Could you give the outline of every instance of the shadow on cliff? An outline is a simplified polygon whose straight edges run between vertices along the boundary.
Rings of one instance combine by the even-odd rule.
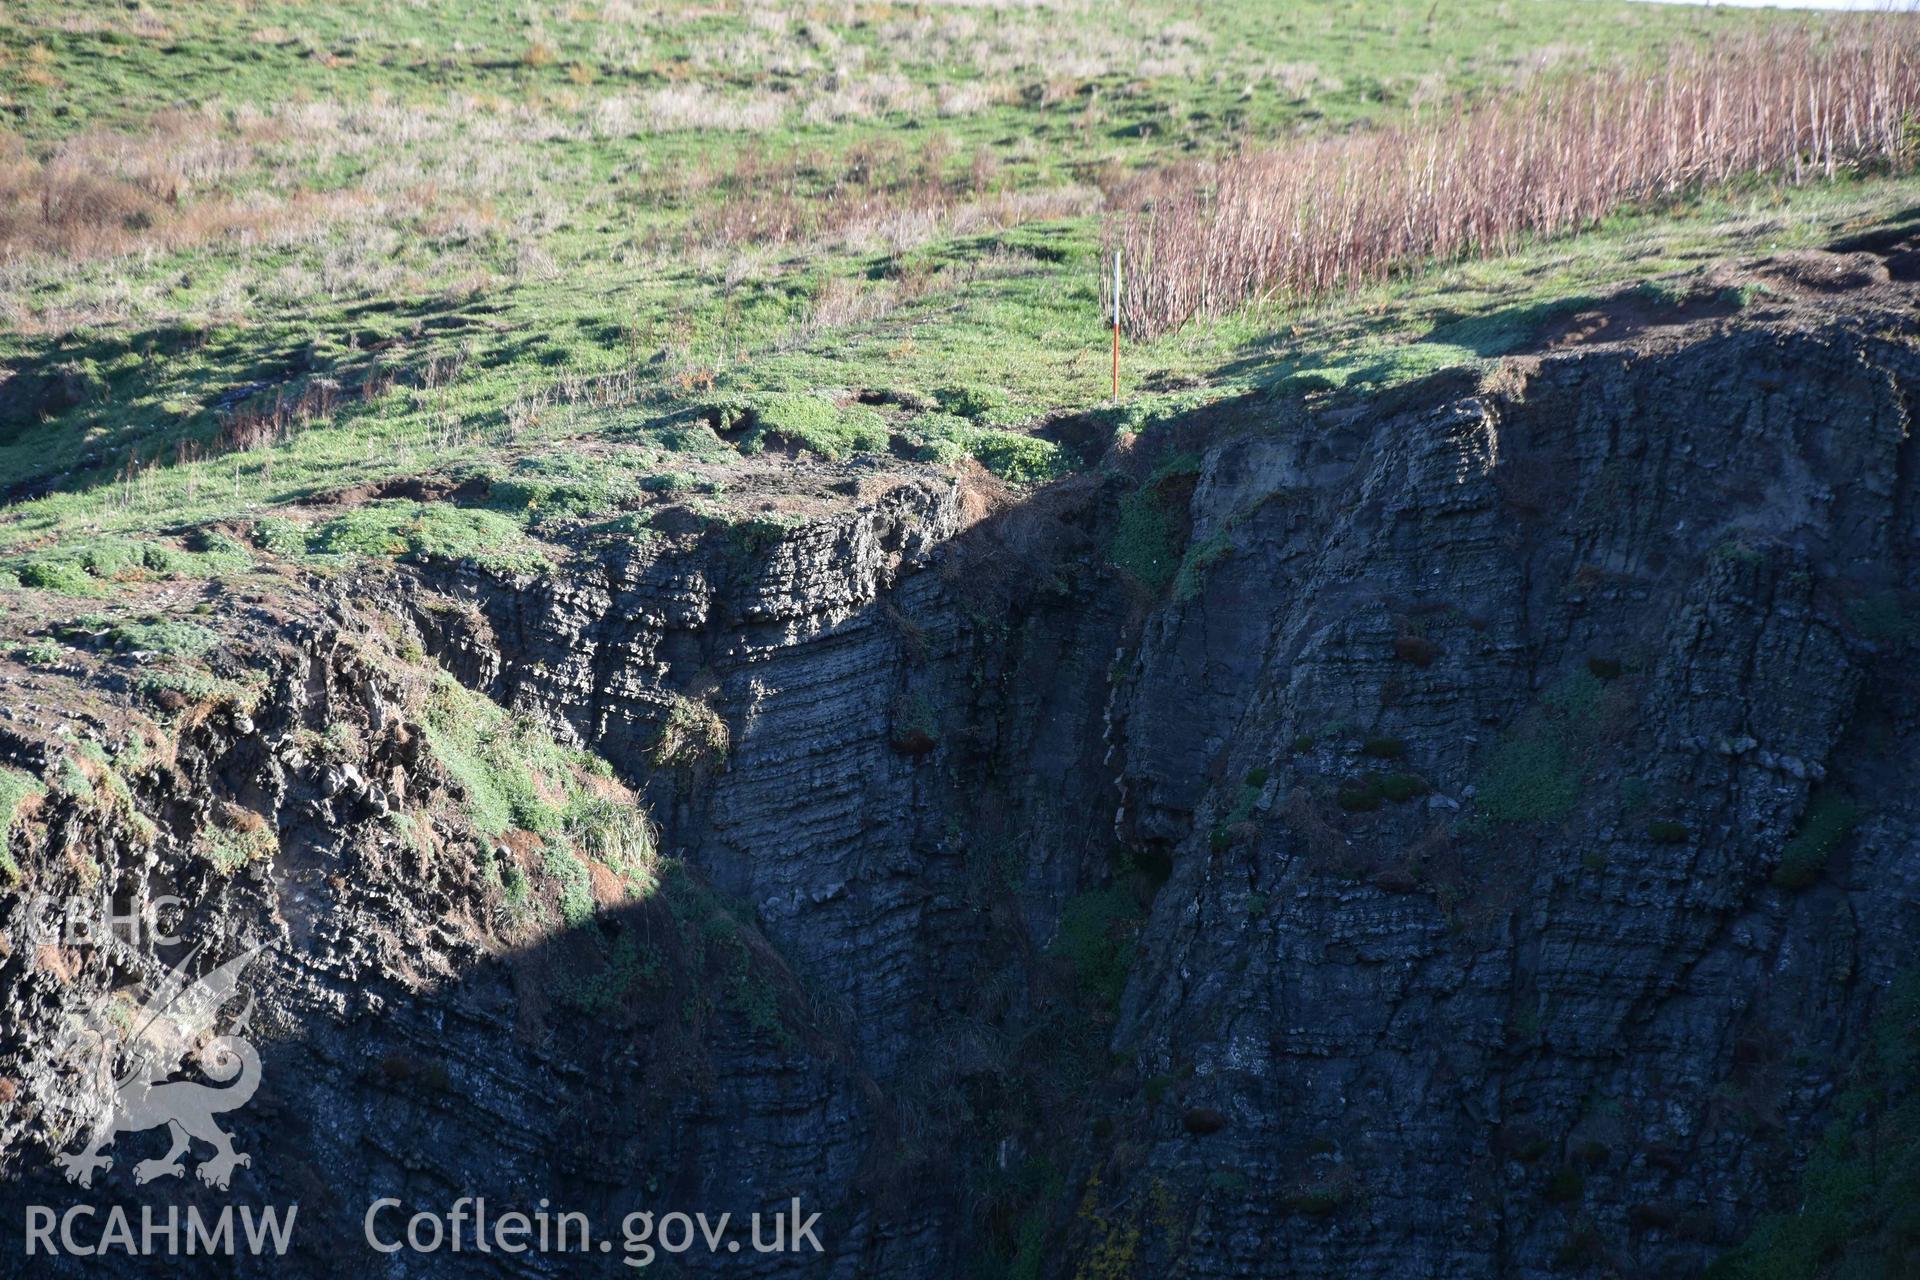
[[[1049,955],[1046,945],[1070,899],[1114,879],[1110,784],[1099,738],[1110,660],[1146,612],[1103,562],[1116,500],[1133,483],[1121,474],[1070,480],[1021,502],[1001,494],[915,573],[914,593],[892,584],[837,624],[842,629],[885,627],[901,646],[898,668],[861,677],[900,690],[882,721],[842,729],[869,752],[873,734],[913,817],[897,856],[912,858],[913,948],[929,971],[909,985],[914,1044],[891,1046],[899,1064],[878,1072],[861,1052],[867,1035],[832,984],[870,974],[798,974],[766,936],[756,910],[711,887],[702,808],[722,778],[656,778],[681,813],[658,889],[435,982],[336,981],[371,939],[307,936],[272,961],[278,1002],[257,1012],[250,1031],[263,1060],[260,1092],[227,1121],[250,1160],[224,1194],[188,1178],[134,1186],[133,1164],[165,1149],[161,1134],[125,1134],[114,1146],[115,1167],[89,1191],[62,1182],[41,1152],[24,1153],[3,1211],[17,1223],[25,1206],[124,1205],[138,1228],[141,1208],[300,1205],[287,1259],[114,1259],[113,1274],[146,1276],[387,1274],[417,1276],[618,1274],[620,1221],[633,1211],[752,1214],[801,1206],[817,1213],[822,1255],[712,1256],[699,1247],[675,1263],[688,1274],[839,1276],[951,1272],[971,1214],[1007,1240],[1027,1227],[1046,1188],[1022,1171],[1081,1131],[1093,1084],[1118,1089],[1106,1042],[1122,952],[1101,930],[1136,927],[1140,906],[1116,894],[1094,901],[1086,957]],[[384,1241],[398,1238],[413,1211],[445,1215],[464,1197],[484,1198],[495,1212],[578,1211],[614,1242],[610,1257],[378,1253],[364,1239],[367,1210],[385,1197],[400,1203],[376,1222]],[[741,728],[740,689],[764,673],[749,667],[710,693]],[[610,757],[639,785],[649,781],[641,734]],[[495,671],[458,671],[506,706],[518,691]],[[98,1274],[94,1264],[68,1258],[44,1274]],[[941,654],[914,653],[930,631],[947,635]],[[760,627],[729,608],[711,626]],[[1096,993],[1076,986],[1084,965],[1098,966]],[[734,555],[722,563],[744,582],[754,565]],[[900,713],[925,694],[925,723]],[[745,894],[750,879],[739,872],[718,878]],[[991,1174],[963,1192],[965,1167]]]
[[[247,1031],[262,1060],[257,1094],[221,1120],[251,1164],[237,1170],[228,1192],[202,1185],[190,1172],[212,1152],[197,1144],[185,1160],[190,1176],[135,1186],[135,1162],[164,1153],[165,1131],[120,1134],[108,1151],[115,1164],[88,1189],[64,1182],[40,1152],[23,1152],[23,1176],[6,1187],[7,1217],[19,1225],[28,1206],[95,1206],[96,1217],[76,1223],[80,1242],[98,1241],[110,1206],[123,1206],[139,1240],[143,1213],[197,1212],[211,1222],[225,1205],[299,1207],[286,1258],[126,1257],[109,1248],[102,1261],[54,1260],[33,1273],[148,1276],[400,1274],[430,1276],[621,1274],[620,1221],[633,1211],[734,1213],[785,1211],[794,1197],[822,1217],[816,1229],[826,1253],[740,1263],[726,1256],[686,1258],[685,1270],[746,1274],[842,1274],[888,1194],[883,1161],[886,1114],[873,1083],[859,1075],[815,1000],[743,914],[676,869],[652,896],[416,991],[385,981],[360,987],[331,1021],[321,1009],[260,1008]],[[612,1258],[402,1252],[397,1270],[365,1238],[368,1209],[387,1196],[399,1203],[374,1222],[381,1240],[401,1240],[413,1211],[446,1215],[462,1197],[485,1198],[492,1214],[576,1211],[589,1215],[596,1238],[613,1237]],[[285,977],[301,965],[282,954],[269,960]],[[286,1030],[289,1011],[306,1026]]]

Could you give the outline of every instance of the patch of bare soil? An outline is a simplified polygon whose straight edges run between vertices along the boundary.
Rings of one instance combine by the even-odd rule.
[[[1538,345],[1539,350],[1551,351],[1603,342],[1629,341],[1651,329],[1675,327],[1728,318],[1741,310],[1737,297],[1716,292],[1690,294],[1678,302],[1665,302],[1638,289],[1618,295],[1594,308],[1557,318],[1542,330]]]
[[[1920,274],[1920,223],[1909,222],[1836,243],[1828,249],[1797,250],[1715,267],[1683,283],[1685,291],[1666,297],[1642,285],[1627,289],[1596,305],[1544,323],[1531,345],[1510,354],[1523,355],[1615,344],[1664,349],[1699,340],[1706,331],[1741,321],[1822,323],[1844,313],[1882,310],[1910,315],[1920,308]]]
[[[1818,250],[1804,250],[1779,254],[1753,264],[1747,272],[1758,282],[1791,295],[1831,296],[1889,283],[1891,277],[1887,262],[1880,255],[1869,252],[1833,252]]]
[[[298,505],[310,507],[357,507],[376,500],[399,499],[418,501],[453,501],[478,499],[485,496],[486,488],[484,481],[474,478],[456,478],[441,474],[427,473],[338,489],[320,491],[298,499]]]

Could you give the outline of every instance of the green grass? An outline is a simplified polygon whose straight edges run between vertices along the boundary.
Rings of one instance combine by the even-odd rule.
[[[534,525],[565,519],[582,519],[614,511],[639,500],[646,471],[621,464],[649,456],[643,453],[612,457],[559,453],[525,456],[482,476],[487,485],[487,505]]]
[[[749,428],[741,446],[745,453],[759,452],[772,442],[782,442],[807,449],[824,458],[838,459],[860,452],[876,452],[886,449],[889,437],[882,416],[859,405],[839,406],[819,394],[785,393],[766,397],[746,410],[744,419]]]
[[[425,727],[432,752],[465,793],[464,808],[474,830],[493,838],[515,828],[547,836],[561,836],[566,827],[566,794],[585,796],[574,775],[595,768],[592,757],[557,746],[543,734],[443,674],[435,677],[427,697]]]
[[[14,769],[0,767],[0,852],[5,852],[5,837],[10,835],[15,824],[28,806],[45,794],[45,786],[29,775]],[[19,880],[18,869],[8,855],[2,877],[7,887]]]
[[[1003,479],[1019,485],[1040,485],[1069,471],[1073,465],[1061,448],[1053,442],[1011,430],[977,425],[959,416],[941,411],[917,416],[902,429],[915,457],[949,466],[970,457]]]
[[[196,853],[207,860],[220,874],[231,876],[253,862],[270,859],[279,851],[277,838],[271,829],[263,827],[234,830],[211,825],[202,835],[195,847]]]
[[[1659,844],[1683,844],[1690,838],[1690,830],[1685,824],[1667,819],[1656,819],[1648,823],[1647,831],[1650,839]]]
[[[672,702],[650,754],[653,763],[664,768],[690,768],[716,763],[724,759],[730,747],[730,733],[725,721],[703,702],[672,694]]]
[[[1398,773],[1391,773],[1380,776],[1379,783],[1382,795],[1388,800],[1399,803],[1427,795],[1431,790],[1431,785],[1417,775]]]
[[[1150,594],[1157,594],[1173,580],[1180,565],[1182,549],[1173,519],[1164,501],[1152,490],[1144,488],[1124,497],[1114,531],[1110,557],[1113,564]]]
[[[137,679],[137,688],[149,695],[175,693],[194,703],[231,699],[245,701],[249,695],[258,692],[258,686],[214,676],[190,665],[149,666]]]
[[[1184,601],[1193,599],[1200,593],[1210,569],[1233,552],[1231,527],[1222,526],[1202,542],[1188,545],[1174,582],[1174,598]]]
[[[570,927],[578,927],[590,921],[596,910],[588,869],[566,845],[550,845],[543,852],[543,870],[548,880],[558,887],[563,920]]]
[[[1920,1253],[1920,973],[1908,969],[1882,993],[1866,1050],[1848,1071],[1847,1086],[1832,1101],[1830,1122],[1809,1156],[1792,1210],[1763,1217],[1745,1241],[1719,1260],[1707,1273],[1711,1280],[1815,1280],[1820,1277],[1859,1278],[1911,1275]]]
[[[1909,642],[1920,636],[1920,611],[1916,611],[1915,602],[1896,591],[1886,590],[1849,602],[1846,609],[1849,619],[1863,636],[1878,643],[1896,646]]]
[[[601,863],[621,880],[629,894],[646,897],[659,887],[658,847],[653,829],[638,806],[609,795],[605,784],[612,768],[592,753],[556,743],[547,733],[438,673],[427,692],[424,725],[431,754],[458,786],[461,814],[476,834],[495,840],[519,830],[540,836],[539,880],[552,891],[565,925],[578,927],[597,911],[586,858]],[[532,880],[510,859],[497,868],[510,912],[531,913]]]
[[[252,556],[237,540],[216,530],[198,530],[181,543],[167,540],[98,536],[58,544],[51,549],[0,558],[0,587],[23,587],[49,590],[72,597],[109,595],[112,584],[163,578],[199,577],[243,570],[252,564]]]
[[[343,405],[281,443],[203,461],[173,462],[180,441],[210,442],[217,428],[211,411],[171,414],[160,403],[202,400],[251,375],[253,359],[279,342],[268,332],[241,333],[180,360],[154,358],[108,403],[55,414],[0,448],[0,480],[13,484],[72,468],[50,493],[0,511],[0,572],[34,588],[98,595],[112,578],[89,570],[76,549],[109,540],[164,545],[156,530],[244,517],[331,489],[431,471],[488,475],[525,523],[620,506],[633,491],[706,483],[673,461],[691,434],[706,459],[733,453],[688,415],[709,399],[677,390],[670,373],[640,384],[632,404],[609,410],[563,400],[527,407],[557,376],[544,366],[524,367],[508,334],[477,332],[463,379],[430,395],[400,385]],[[1661,218],[1622,219],[1592,235],[1499,260],[1440,268],[1303,315],[1247,313],[1128,353],[1134,381],[1201,380],[1199,391],[1133,394],[1129,416],[1150,421],[1161,406],[1256,390],[1287,402],[1329,387],[1376,391],[1444,367],[1485,365],[1524,338],[1569,296],[1660,271],[1685,271],[1730,252],[1817,241],[1848,225],[1920,199],[1920,184],[1887,183],[1775,196],[1763,192]],[[1105,387],[1084,356],[1100,343],[1091,270],[1095,228],[1085,220],[1022,230],[1019,240],[1054,243],[1063,256],[999,260],[952,299],[916,301],[887,317],[723,370],[741,402],[774,405],[771,423],[753,427],[750,448],[774,438],[831,456],[901,441],[912,453],[946,462],[968,454],[1021,484],[1047,479],[1067,464],[1052,444],[952,414],[834,407],[816,388],[939,384],[957,377],[970,385],[1018,387],[1021,401],[1064,409],[1097,409]],[[1123,514],[1127,567],[1158,591],[1182,564],[1152,512],[1137,503]],[[588,474],[560,461],[598,437],[640,447],[614,474]],[[637,300],[655,289],[698,301],[704,289],[668,276],[606,280],[596,270],[586,291],[605,286]],[[581,373],[621,374],[624,351],[596,340],[581,349]],[[140,480],[130,485],[79,464],[85,455],[141,460]],[[767,326],[730,329],[778,349],[783,321],[770,315]],[[993,252],[987,236],[953,247],[959,257]],[[214,571],[219,564],[159,555],[182,571]],[[107,332],[86,339],[112,345],[141,339]]]
[[[117,621],[97,615],[86,615],[71,622],[57,625],[54,633],[73,644],[120,652],[138,652],[190,659],[200,657],[218,643],[218,635],[209,628],[196,623],[152,616],[139,619]]]
[[[1857,825],[1863,815],[1860,808],[1851,798],[1838,791],[1822,789],[1813,795],[1796,832],[1783,849],[1781,859],[1771,878],[1777,887],[1794,890],[1807,888],[1818,880],[1833,852]]]
[[[645,943],[637,943],[630,934],[622,934],[612,945],[604,969],[582,978],[558,994],[562,1003],[587,1015],[604,1017],[614,1012],[629,994],[654,982],[662,975],[663,967],[659,953]]]
[[[1176,482],[1198,473],[1199,459],[1185,452],[1161,464],[1145,484],[1122,498],[1109,549],[1110,562],[1151,596],[1160,594],[1175,580],[1185,557],[1185,537],[1180,521],[1185,502]]]
[[[450,91],[515,98],[593,100],[669,79],[738,48],[737,71],[708,77],[728,97],[764,78],[758,60],[784,50],[804,82],[839,60],[932,87],[1003,65],[1010,88],[1054,74],[1053,60],[1070,55],[1110,88],[1143,76],[1147,83],[1108,107],[1101,132],[1118,154],[1173,148],[1226,127],[1260,133],[1316,120],[1347,121],[1404,102],[1440,69],[1464,84],[1504,77],[1526,52],[1550,46],[1573,58],[1644,48],[1680,33],[1729,28],[1744,17],[1641,11],[1613,2],[1572,9],[1468,0],[1443,13],[1390,0],[1310,0],[1275,11],[1204,11],[1166,2],[1109,12],[1050,7],[1000,10],[989,23],[933,28],[929,39],[911,12],[878,9],[819,38],[763,28],[759,45],[739,11],[669,3],[650,13],[608,14],[591,5],[428,2],[392,9],[351,2],[317,7],[282,0],[232,7],[191,0],[159,0],[85,24],[61,23],[68,10],[55,0],[17,0],[0,26],[0,46],[15,56],[9,87],[20,108],[19,127],[30,138],[56,137],[86,124],[125,127],[174,102],[181,87],[242,102],[393,94],[402,103],[432,105]],[[1021,101],[959,116],[906,110],[893,119],[942,119],[969,137],[986,137],[1033,116],[1072,137],[1086,104],[1071,95],[1062,102]],[[757,137],[858,135],[868,130],[783,120]],[[1298,64],[1275,77],[1269,94],[1243,92],[1278,57]],[[23,74],[36,64],[50,74],[51,85]],[[798,19],[808,13],[799,5],[769,5]],[[25,56],[36,43],[47,50],[43,61]],[[813,96],[803,83],[795,107]],[[689,150],[694,139],[664,138]]]
[[[1580,796],[1580,782],[1564,746],[1549,736],[1515,738],[1498,745],[1481,776],[1476,804],[1489,818],[1498,823],[1553,821],[1567,816]]]
[[[511,572],[536,572],[549,566],[537,546],[527,539],[520,523],[495,511],[462,508],[440,503],[394,501],[369,503],[320,524],[311,533],[306,544],[313,553],[401,558],[414,561],[436,560],[462,561]]]
[[[1068,964],[1081,990],[1102,1007],[1111,1008],[1118,1005],[1132,964],[1133,939],[1141,925],[1143,913],[1135,895],[1123,884],[1079,893],[1066,902],[1051,951]]]
[[[20,148],[34,160],[112,130],[134,137],[133,153],[189,170],[179,216],[225,208],[304,211],[252,234],[187,234],[168,205],[139,255],[26,254],[9,268],[0,358],[17,371],[0,418],[0,487],[24,496],[0,514],[0,584],[95,595],[110,579],[67,556],[67,545],[250,517],[314,494],[431,470],[489,475],[503,509],[527,524],[610,512],[685,470],[666,461],[715,397],[759,407],[743,447],[780,443],[830,456],[893,447],[942,462],[970,456],[1017,484],[1049,480],[1071,462],[1021,429],[1039,411],[1098,409],[1107,399],[1095,185],[1142,166],[1405,111],[1415,95],[1499,86],[1548,46],[1563,65],[1646,55],[1672,41],[1779,17],[1598,2],[1574,8],[1464,0],[1441,18],[1405,0],[1317,0],[1268,13],[1157,2],[1114,13],[1042,10],[864,10],[846,27],[680,5],[614,17],[590,5],[229,6],[190,0],[71,17],[55,0],[23,0],[0,13],[0,86]],[[1126,352],[1120,420],[1145,421],[1163,407],[1252,388],[1287,396],[1386,386],[1437,368],[1491,359],[1571,294],[1691,265],[1730,243],[1806,242],[1830,225],[1911,203],[1912,189],[1845,187],[1784,197],[1760,190],[1606,228],[1499,263],[1442,267],[1306,315],[1249,312]],[[614,475],[561,462],[595,437],[646,446]],[[278,408],[291,416],[267,443],[226,451],[227,425]],[[690,83],[699,109],[629,127],[618,119]],[[744,241],[715,242],[716,227],[759,218]],[[765,220],[792,214],[793,237],[766,239]],[[228,146],[220,167],[187,162],[214,142]],[[700,457],[732,452],[707,431]],[[901,387],[926,393],[863,404]]]
[[[1394,772],[1362,774],[1343,779],[1336,792],[1335,799],[1340,808],[1349,812],[1375,812],[1384,802],[1403,803],[1428,795],[1432,788],[1426,780],[1415,774]]]
[[[1560,821],[1570,814],[1583,795],[1583,771],[1594,713],[1605,686],[1601,680],[1584,669],[1561,678],[1544,693],[1539,702],[1496,744],[1476,778],[1476,817],[1494,824],[1548,823]]]

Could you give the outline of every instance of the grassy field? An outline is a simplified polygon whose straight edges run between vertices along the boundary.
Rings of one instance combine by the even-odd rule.
[[[1420,105],[1502,91],[1539,72],[1652,60],[1675,43],[1799,18],[1687,7],[1473,0],[1441,6],[1388,0],[1251,5],[1046,3],[781,5],[152,2],[133,6],[14,0],[0,19],[0,443],[0,557],[27,583],[88,584],[27,563],[80,556],[88,542],[244,518],[315,492],[425,470],[484,472],[527,500],[504,515],[527,527],[559,510],[585,520],[642,486],[675,484],[689,462],[730,456],[709,423],[751,422],[746,449],[781,439],[830,455],[882,447],[940,460],[973,454],[1017,482],[1043,479],[1071,461],[1020,432],[1042,412],[1103,406],[1108,394],[1098,257],[1109,194],[1134,174],[1176,161],[1401,118]],[[1760,185],[1629,217],[1500,259],[1427,268],[1306,311],[1241,311],[1129,349],[1118,426],[1250,386],[1291,394],[1388,383],[1453,363],[1494,358],[1548,311],[1596,290],[1768,244],[1809,243],[1917,202],[1909,182],[1845,182],[1790,194]]]

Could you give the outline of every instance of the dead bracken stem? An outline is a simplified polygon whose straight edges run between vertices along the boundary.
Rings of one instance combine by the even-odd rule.
[[[1547,76],[1472,108],[1338,138],[1240,154],[1223,162],[1183,164],[1138,177],[1118,189],[1106,250],[1121,249],[1131,269],[1120,313],[1128,334],[1147,339],[1258,299],[1309,300],[1381,279],[1414,263],[1513,250],[1526,240],[1587,228],[1615,212],[1751,177],[1796,184],[1867,170],[1905,170],[1913,161],[1920,106],[1920,19],[1886,14],[1676,49],[1661,72],[1621,69],[1576,77]]]

